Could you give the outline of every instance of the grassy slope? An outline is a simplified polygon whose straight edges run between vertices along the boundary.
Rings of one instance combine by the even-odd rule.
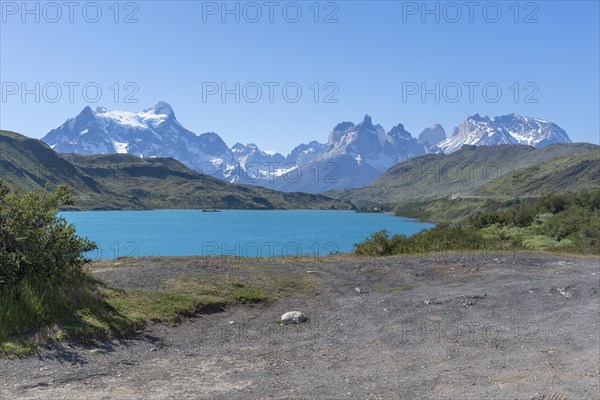
[[[180,275],[175,278],[165,277],[160,290],[110,288],[93,279],[92,275],[87,274],[80,279],[60,288],[50,286],[43,282],[35,283],[25,282],[22,287],[0,291],[0,309],[13,311],[6,315],[0,312],[0,355],[29,355],[52,340],[60,341],[65,340],[92,344],[97,340],[132,336],[150,321],[176,324],[199,313],[222,309],[235,304],[252,304],[277,300],[283,297],[296,297],[301,298],[313,296],[321,291],[319,282],[312,277],[283,269],[274,272],[271,267],[249,261],[243,268],[243,272],[196,275]],[[97,261],[94,266],[102,269],[133,266],[142,268],[140,259],[120,259],[117,261]]]
[[[86,192],[95,192],[99,190],[97,182],[85,175],[44,143],[35,139],[31,139],[16,133],[5,131],[0,131],[0,177],[10,183],[14,183],[27,189],[35,189],[46,184],[55,185],[64,183],[79,191]]]
[[[582,155],[571,157],[561,157],[530,166],[522,170],[517,174],[507,175],[478,187],[475,191],[476,195],[487,196],[536,196],[555,191],[563,192],[596,187],[600,186],[600,150]]]
[[[523,169],[532,165],[559,157],[579,156],[598,150],[600,146],[584,143],[553,145],[539,149],[522,145],[480,146],[482,147],[467,146],[452,154],[428,155],[407,160],[392,167],[382,176],[364,187],[358,189],[326,192],[330,196],[350,201],[359,206],[370,206],[393,203],[410,200],[432,200],[444,197],[461,197],[477,195],[476,189],[502,176],[506,179],[521,174]]]
[[[582,189],[591,189],[600,187],[600,149],[580,156],[572,157],[559,157],[521,169],[517,174],[507,174],[476,188],[473,197],[447,199],[443,198],[430,200],[406,200],[397,204],[394,209],[397,214],[435,222],[460,222],[482,211],[494,211],[504,209],[521,202],[532,202],[541,195],[553,192],[575,192]]]
[[[232,209],[352,209],[351,204],[321,195],[298,193],[284,193],[253,186],[231,184],[191,170],[175,160],[167,158],[142,159],[129,155],[105,155],[89,156],[58,154],[42,142],[12,132],[0,131],[0,176],[10,183],[32,189],[46,185],[66,184],[75,189],[75,198],[79,209],[170,209],[181,208],[196,209],[209,208]]]
[[[515,204],[516,200],[514,199],[501,200],[497,199],[461,198],[452,199],[444,198],[431,200],[407,200],[399,203],[393,207],[393,212],[398,215],[438,223],[453,223],[462,222],[466,220],[471,216],[483,211],[491,211],[502,210]]]

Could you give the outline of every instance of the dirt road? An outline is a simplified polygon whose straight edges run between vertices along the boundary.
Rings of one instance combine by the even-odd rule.
[[[455,255],[421,257],[358,258],[347,256],[328,257],[320,260],[241,260],[214,258],[140,258],[124,265],[96,264],[94,274],[112,287],[160,289],[166,278],[223,271],[243,276],[254,263],[266,264],[274,271],[294,271],[309,274],[320,282],[321,293],[309,298],[291,298],[256,306],[239,306],[217,313],[202,315],[174,327],[153,324],[137,338],[90,347],[60,345],[35,357],[14,360],[0,359],[0,399],[463,399],[600,399],[600,259],[529,254]],[[302,310],[310,319],[302,325],[279,325],[276,320],[284,311]]]

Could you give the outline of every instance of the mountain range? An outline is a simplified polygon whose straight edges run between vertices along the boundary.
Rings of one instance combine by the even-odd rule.
[[[0,179],[28,190],[65,183],[74,189],[78,209],[163,209],[167,208],[278,209],[350,209],[354,207],[375,207],[397,205],[409,216],[434,218],[431,210],[446,215],[448,210],[453,217],[469,215],[474,211],[468,207],[473,202],[462,202],[459,209],[446,210],[445,201],[451,199],[480,202],[535,196],[554,191],[562,192],[597,187],[600,177],[599,146],[587,143],[560,143],[537,148],[530,145],[506,144],[495,146],[481,146],[465,145],[458,151],[448,154],[429,154],[405,160],[393,166],[375,180],[360,188],[328,191],[325,195],[317,194],[280,192],[257,186],[230,183],[192,170],[173,158],[150,157],[143,158],[127,154],[109,154],[87,155],[58,153],[43,142],[12,132],[0,131]],[[356,128],[350,125],[344,126],[341,134],[348,129],[364,130],[364,126]],[[430,210],[423,215],[419,210],[422,206]],[[258,152],[254,149],[245,155],[246,158]]]
[[[539,148],[554,143],[571,143],[567,133],[555,124],[539,119],[511,114],[492,118],[475,115],[469,117],[454,130],[448,139],[443,127],[437,124],[423,130],[416,138],[399,123],[388,131],[378,124],[373,124],[371,116],[366,115],[360,123],[340,122],[330,132],[326,143],[315,141],[298,145],[287,156],[265,152],[255,145],[236,143],[230,148],[217,133],[209,132],[198,135],[182,126],[177,119],[172,107],[167,102],[159,102],[154,106],[141,112],[111,111],[99,106],[96,110],[86,107],[75,117],[49,132],[42,140],[58,153],[72,153],[84,155],[101,154],[129,154],[144,158],[172,157],[193,170],[234,183],[258,185],[285,192],[299,192],[320,193],[329,190],[358,188],[372,181],[401,161],[428,154],[451,153],[466,145],[529,144]]]
[[[598,158],[600,146],[588,143],[559,143],[540,148],[536,148],[530,145],[506,144],[495,146],[483,146],[465,145],[455,152],[448,154],[432,154],[404,161],[392,167],[377,179],[360,188],[325,192],[328,196],[349,201],[359,207],[369,207],[400,203],[410,199],[429,200],[438,199],[494,197],[512,198],[516,196],[535,196],[554,191],[565,191],[597,187],[600,180],[600,165]],[[559,159],[566,159],[565,163],[556,162]]]
[[[61,154],[56,152],[43,142],[12,132],[0,130],[0,179],[12,185],[16,185],[26,190],[34,190],[48,186],[53,188],[62,183],[74,189],[75,208],[82,210],[103,210],[112,209],[129,210],[152,209],[349,209],[353,207],[350,203],[329,198],[319,194],[295,193],[283,193],[256,186],[233,184],[192,170],[173,158],[142,158],[127,154],[107,154],[95,155]]]
[[[491,118],[487,116],[482,117],[478,114],[469,117],[453,130],[452,136],[436,144],[447,154],[458,150],[464,145],[477,145],[522,144],[531,145],[535,147],[543,147],[555,143],[572,143],[565,131],[555,124],[544,120],[512,114]]]

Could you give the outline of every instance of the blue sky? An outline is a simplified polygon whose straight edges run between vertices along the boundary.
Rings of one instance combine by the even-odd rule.
[[[468,115],[478,113],[492,116],[514,112],[553,121],[566,130],[574,141],[599,142],[600,123],[599,118],[599,1],[552,1],[530,2],[475,2],[471,10],[462,2],[428,2],[425,15],[422,2],[364,1],[321,2],[273,2],[272,22],[266,2],[228,2],[226,7],[240,11],[223,15],[222,2],[176,1],[121,2],[116,16],[113,1],[99,2],[102,15],[97,17],[95,5],[82,1],[72,11],[72,23],[68,9],[61,5],[60,12],[44,3],[29,2],[30,15],[23,10],[20,2],[2,2],[0,79],[2,84],[0,127],[39,138],[88,105],[134,111],[144,109],[161,100],[171,103],[181,124],[197,133],[216,131],[228,144],[254,142],[264,149],[288,153],[294,145],[312,140],[324,141],[338,121],[360,122],[366,112],[387,129],[401,122],[415,137],[423,128],[440,122],[448,133]],[[239,82],[239,103],[232,92],[221,98],[221,85],[234,93]],[[23,85],[32,92],[22,98]],[[296,97],[296,88],[302,89],[302,96]],[[73,98],[69,98],[69,84],[73,89]],[[269,100],[269,87],[273,88],[273,98]],[[422,99],[422,88],[429,91]],[[98,86],[103,95],[94,94]],[[296,18],[298,7],[303,14]]]

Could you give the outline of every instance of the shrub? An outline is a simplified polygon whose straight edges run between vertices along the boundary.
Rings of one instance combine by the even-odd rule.
[[[46,189],[29,192],[25,192],[18,188],[11,188],[0,180],[0,290],[6,286],[13,286],[24,280],[33,279],[53,283],[60,282],[81,273],[83,265],[88,261],[83,254],[96,248],[95,244],[75,234],[75,228],[57,215],[58,208],[65,205],[72,205],[72,192],[64,185],[51,192]]]
[[[34,350],[40,340],[44,341],[46,336],[59,337],[71,337],[84,341],[94,337],[122,335],[131,331],[132,325],[128,320],[107,304],[95,281],[81,269],[87,260],[83,254],[96,248],[95,244],[75,234],[75,228],[57,215],[59,206],[71,205],[71,191],[64,187],[58,187],[53,193],[46,189],[26,193],[18,188],[10,188],[0,180],[0,354],[7,352],[17,354]]]
[[[480,249],[486,247],[486,241],[479,231],[469,226],[451,226],[444,224],[438,224],[435,228],[423,231],[409,237],[402,235],[395,235],[391,236],[385,229],[374,233],[363,242],[355,244],[355,253],[362,255],[377,256],[382,256],[398,254],[406,254],[428,252],[434,252],[454,250],[467,250]]]
[[[376,232],[371,235],[371,237],[360,243],[355,244],[355,250],[357,254],[373,256],[377,256],[392,255],[392,248],[390,242],[390,235],[386,229],[382,229],[381,231]]]
[[[510,207],[503,210],[492,209],[475,214],[464,224],[454,226],[439,224],[433,229],[427,230],[410,237],[399,235],[390,236],[386,230],[375,233],[364,241],[355,245],[355,252],[364,255],[387,255],[451,250],[506,249],[526,249],[600,254],[600,188],[572,193],[552,193],[527,202],[515,199]]]
[[[551,193],[544,196],[539,200],[538,205],[538,210],[541,212],[548,212],[554,214],[560,213],[566,209],[569,203],[568,195],[555,193]]]

